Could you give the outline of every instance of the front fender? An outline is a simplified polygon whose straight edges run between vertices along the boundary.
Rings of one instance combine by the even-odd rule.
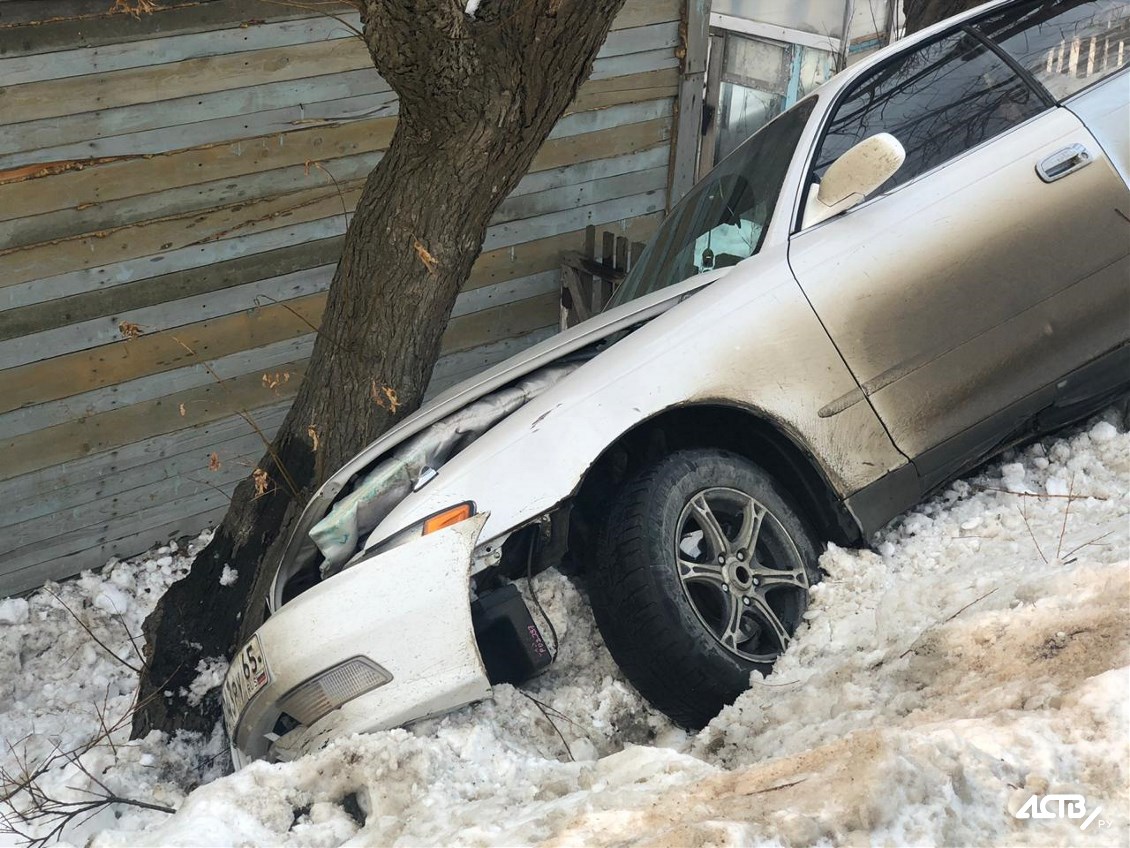
[[[370,545],[452,504],[468,500],[492,514],[481,537],[488,541],[549,511],[577,491],[589,466],[628,430],[669,408],[699,403],[724,402],[754,410],[795,434],[818,461],[837,495],[844,498],[904,462],[867,402],[858,402],[822,418],[821,409],[859,389],[787,268],[784,248],[746,260],[721,279],[612,346],[494,427],[444,466],[426,487],[401,502],[369,536]]]

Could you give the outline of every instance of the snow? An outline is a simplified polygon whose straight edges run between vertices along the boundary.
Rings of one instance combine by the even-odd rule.
[[[815,590],[805,625],[768,679],[755,675],[749,690],[697,735],[683,732],[647,706],[621,676],[598,636],[580,587],[556,571],[534,578],[535,590],[560,635],[560,654],[548,672],[521,688],[497,686],[495,699],[404,729],[344,739],[291,764],[256,763],[228,777],[223,737],[165,739],[159,732],[129,744],[127,722],[81,759],[86,769],[119,794],[177,808],[175,816],[121,805],[65,832],[66,841],[98,848],[139,845],[589,845],[632,844],[773,845],[1124,845],[1130,842],[1130,655],[1130,560],[1130,435],[1119,411],[1110,410],[1086,426],[1017,450],[891,523],[866,551],[831,548],[820,561],[827,575]],[[0,600],[0,740],[33,761],[76,747],[128,711],[137,656],[130,638],[161,591],[185,569],[203,537],[184,550],[165,548],[21,599]],[[1097,816],[1084,832],[1078,819],[1015,819],[1032,793],[1081,795]],[[53,792],[74,797],[93,782],[72,763],[58,762],[40,781]],[[203,662],[191,691],[198,698],[222,679],[223,662]],[[98,646],[61,603],[66,603],[120,660]],[[10,771],[17,759],[10,751],[0,761]]]

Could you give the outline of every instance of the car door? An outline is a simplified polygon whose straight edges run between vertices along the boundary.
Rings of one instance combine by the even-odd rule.
[[[1055,398],[1058,378],[1126,340],[1127,221],[1120,215],[1126,188],[1083,123],[996,51],[979,31],[963,26],[911,47],[859,77],[831,109],[811,167],[815,179],[852,144],[881,131],[896,136],[908,152],[903,166],[875,197],[841,215],[793,235],[789,262],[800,284],[896,445],[914,460],[927,488],[991,451]],[[829,415],[862,397],[839,403]]]

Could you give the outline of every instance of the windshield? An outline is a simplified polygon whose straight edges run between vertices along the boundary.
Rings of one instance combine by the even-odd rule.
[[[758,252],[775,208],[782,185],[798,141],[815,104],[815,97],[809,97],[767,124],[738,147],[709,173],[674,209],[654,236],[636,264],[610,301],[610,307],[624,303],[711,269],[731,266]]]

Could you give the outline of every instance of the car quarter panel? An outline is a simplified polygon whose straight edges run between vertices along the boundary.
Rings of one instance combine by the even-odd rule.
[[[839,414],[828,414],[827,405],[857,389],[855,383],[789,272],[783,247],[765,251],[738,265],[726,276],[611,347],[509,417],[451,460],[424,489],[405,500],[379,525],[369,539],[370,545],[448,505],[468,499],[492,514],[482,538],[490,539],[555,507],[578,488],[588,467],[625,432],[666,409],[693,404],[726,403],[754,410],[789,433],[815,456],[838,497],[846,497],[904,462],[868,405],[859,403]]]

